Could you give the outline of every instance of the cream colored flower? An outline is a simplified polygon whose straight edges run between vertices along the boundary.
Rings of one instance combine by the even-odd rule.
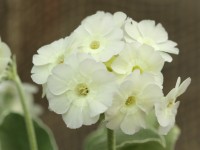
[[[164,61],[160,55],[156,52],[154,51],[152,47],[145,45],[137,46],[139,45],[131,44],[126,44],[126,46],[124,50],[120,52],[118,57],[115,59],[111,65],[112,70],[117,73],[121,75],[124,75],[125,77],[131,74],[133,71],[138,70],[139,70],[141,74],[144,73],[149,73],[153,75],[158,85],[160,85],[162,88],[163,80],[163,76],[161,72],[162,69],[164,65]]]
[[[64,62],[64,61],[72,52],[73,46],[73,42],[74,38],[71,36],[69,37],[64,38],[66,39],[61,39],[50,44],[42,47],[37,51],[38,53],[33,56],[33,63],[34,65],[31,71],[32,74],[31,77],[34,82],[38,84],[45,84],[47,81],[48,76],[51,74],[51,70],[56,66],[59,64],[65,63]]]
[[[155,113],[157,118],[160,125],[160,133],[163,134],[167,134],[172,127],[173,127],[175,123],[175,119],[179,105],[180,101],[176,102],[177,97],[178,97],[185,92],[187,88],[191,82],[191,80],[192,79],[188,78],[181,84],[180,83],[181,81],[180,76],[177,80],[176,86],[167,94],[167,96],[162,99],[162,100],[155,104]]]
[[[98,63],[86,55],[82,54],[76,54],[78,55],[73,55],[64,63],[66,64],[61,64],[57,66],[53,69],[52,74],[48,79],[47,86],[48,90],[47,91],[47,98],[49,102],[49,108],[58,114],[62,114],[63,119],[69,128],[78,128],[84,125],[89,125],[93,124],[97,122],[100,114],[105,112],[112,103],[113,97],[114,92],[116,88],[115,80],[115,76],[111,73],[107,71],[106,67],[102,63]]]
[[[125,30],[127,34],[126,41],[129,42],[138,42],[142,44],[146,44],[153,47],[156,50],[154,51],[158,51],[165,61],[170,62],[172,61],[172,57],[167,53],[175,54],[178,54],[180,49],[176,48],[177,43],[176,43],[172,41],[168,40],[168,35],[166,31],[160,23],[156,25],[155,22],[156,21],[148,20],[143,20],[139,22],[136,22],[132,20],[131,22],[127,22],[125,26]]]
[[[145,73],[140,75],[139,71],[135,71],[122,83],[119,90],[114,96],[113,103],[106,113],[106,115],[107,125],[106,123],[107,128],[115,130],[119,128],[121,128],[122,131],[127,134],[133,134],[140,130],[141,128],[145,128],[146,124],[145,120],[148,114],[153,108],[154,104],[163,96],[162,91],[159,86],[155,84],[154,79],[150,74]]]
[[[102,12],[97,12],[97,13],[93,15],[88,17],[82,21],[82,23],[73,33],[77,39],[76,44],[80,52],[83,52],[91,55],[95,60],[99,61],[104,62],[108,61],[111,57],[117,54],[122,50],[124,46],[124,42],[122,40],[123,36],[123,32],[120,27],[121,21],[117,22],[114,22],[113,16],[111,14]],[[117,15],[116,14],[116,18],[122,17]],[[123,21],[123,16],[122,19]]]
[[[11,62],[11,57],[10,59],[11,55],[11,52],[9,48],[6,43],[2,42],[1,39],[0,37],[0,77],[1,75],[5,70],[9,62],[10,60]]]

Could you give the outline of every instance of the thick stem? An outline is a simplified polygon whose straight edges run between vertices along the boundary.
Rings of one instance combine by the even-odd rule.
[[[15,61],[13,65],[12,68],[13,66],[12,75],[13,77],[12,78],[16,85],[17,90],[19,94],[19,98],[22,106],[22,108],[24,112],[25,121],[28,135],[29,142],[30,146],[30,150],[38,150],[36,138],[33,124],[30,113],[27,107],[26,103],[26,99],[23,86],[22,85],[21,81],[17,73]]]
[[[113,130],[107,128],[107,145],[108,143],[107,147],[108,145],[108,150],[116,150],[116,142],[114,132]]]

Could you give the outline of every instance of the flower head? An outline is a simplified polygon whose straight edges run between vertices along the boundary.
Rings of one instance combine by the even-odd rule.
[[[160,125],[160,133],[163,134],[167,134],[172,127],[173,127],[175,123],[175,119],[179,105],[180,101],[176,102],[177,97],[178,97],[185,92],[191,81],[190,77],[189,79],[188,77],[181,85],[180,83],[181,81],[180,76],[177,80],[175,88],[172,89],[167,95],[167,96],[162,99],[162,100],[155,104],[155,113],[157,118]]]
[[[125,30],[127,34],[126,41],[129,42],[137,42],[142,44],[146,44],[153,47],[156,50],[154,51],[158,51],[165,61],[170,62],[172,61],[172,57],[167,53],[177,54],[179,53],[179,49],[175,47],[178,44],[174,42],[169,40],[168,39],[168,34],[160,23],[156,25],[155,26],[155,21],[149,20],[142,20],[144,21],[137,22],[133,21],[129,22],[127,22],[125,26]]]
[[[97,12],[97,13],[91,16],[90,16],[83,20],[81,25],[75,30],[73,34],[77,37],[77,41],[76,43],[79,51],[82,52],[90,54],[95,60],[99,61],[104,62],[108,61],[111,57],[117,54],[122,50],[124,46],[124,42],[122,40],[123,36],[123,32],[118,24],[121,24],[121,20],[120,22],[115,22],[113,21],[113,17],[111,14],[102,12]],[[121,16],[117,15],[117,18]],[[123,20],[123,16],[122,15],[122,20]]]
[[[31,71],[32,74],[31,77],[35,83],[40,84],[45,84],[47,81],[48,76],[51,74],[51,71],[56,65],[64,63],[65,58],[67,58],[72,52],[73,46],[73,37],[69,36],[71,37],[66,37],[65,39],[61,39],[50,44],[42,47],[37,51],[38,53],[33,56],[33,63],[34,65]]]
[[[8,64],[11,59],[10,56],[11,58],[11,52],[9,48],[5,43],[1,41],[1,37],[0,40],[0,77],[1,75],[4,71]]]
[[[108,110],[106,113],[107,127],[111,129],[114,129],[121,128],[122,131],[127,134],[133,134],[140,130],[141,128],[145,128],[146,126],[145,120],[147,115],[152,109],[156,101],[157,101],[163,96],[162,91],[159,86],[154,83],[154,79],[153,78],[150,74],[145,73],[140,75],[139,71],[135,71],[122,83],[119,90],[114,96],[113,104],[112,105]]]
[[[52,74],[48,79],[47,85],[48,89],[47,92],[47,96],[49,103],[49,108],[55,112],[62,115],[65,122],[69,128],[78,128],[84,125],[90,125],[96,123],[99,118],[100,114],[105,112],[112,103],[113,97],[114,92],[116,88],[115,81],[115,77],[112,73],[108,72],[106,68],[102,63],[98,63],[86,55],[82,54],[78,54],[76,55],[72,55],[68,60],[68,61],[55,67],[52,72]]]

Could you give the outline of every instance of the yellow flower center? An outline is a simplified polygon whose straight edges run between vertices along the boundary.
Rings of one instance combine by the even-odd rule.
[[[78,84],[76,87],[76,91],[79,96],[87,96],[89,92],[88,86],[86,84],[82,83]]]
[[[130,98],[129,96],[125,103],[126,106],[130,106],[136,104],[136,100],[134,96],[130,96]]]
[[[57,59],[57,64],[61,64],[64,63],[64,55],[60,55]]]
[[[173,107],[173,103],[174,104],[172,100],[168,102],[167,106],[169,109],[172,105]]]
[[[143,71],[140,66],[137,65],[132,68],[132,72],[136,70],[139,70],[141,74],[142,72],[143,74]]]
[[[92,41],[90,44],[90,48],[94,50],[98,49],[100,46],[100,42],[98,41]]]

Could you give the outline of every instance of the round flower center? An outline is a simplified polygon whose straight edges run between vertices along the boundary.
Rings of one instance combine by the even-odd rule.
[[[100,42],[98,41],[92,41],[90,44],[90,48],[94,50],[98,49],[100,46]]]
[[[78,84],[76,87],[76,91],[79,96],[87,96],[89,92],[88,86],[86,84],[82,83]]]
[[[57,61],[57,64],[61,64],[64,63],[64,55],[60,55],[57,59],[56,63]]]
[[[134,96],[130,96],[130,98],[129,96],[125,103],[126,106],[134,105],[136,102],[136,100]]]
[[[167,105],[168,109],[169,108],[172,106],[173,106],[173,101],[169,101]]]
[[[142,72],[143,74],[143,71],[140,66],[137,65],[132,68],[132,72],[136,70],[139,70],[141,74]]]

